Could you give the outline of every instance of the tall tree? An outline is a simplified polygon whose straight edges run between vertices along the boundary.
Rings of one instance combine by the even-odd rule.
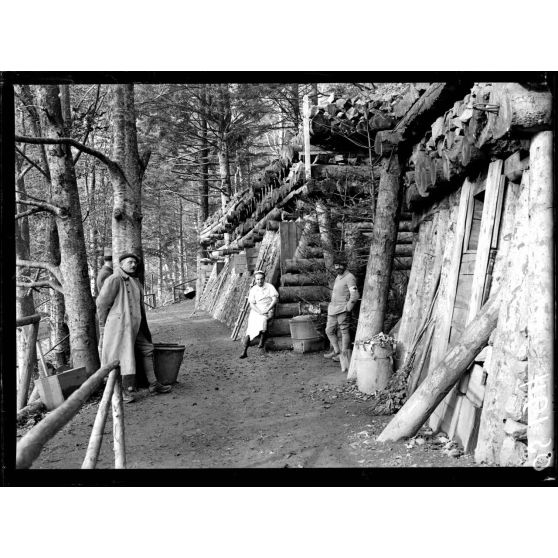
[[[114,195],[114,205],[112,217],[112,228],[113,258],[117,261],[119,255],[125,252],[132,251],[137,253],[143,257],[143,251],[141,237],[141,224],[142,220],[141,201],[142,180],[151,154],[151,150],[146,150],[141,157],[138,151],[136,120],[134,101],[134,84],[117,84],[112,87],[113,100],[112,104],[113,136],[113,160],[122,172],[111,172],[111,179]]]

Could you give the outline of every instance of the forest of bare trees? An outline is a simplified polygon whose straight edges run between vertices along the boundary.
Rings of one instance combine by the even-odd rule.
[[[149,304],[157,306],[171,302],[187,285],[195,280],[200,259],[204,256],[198,243],[198,233],[206,218],[245,188],[256,190],[262,185],[266,168],[274,162],[292,158],[291,141],[301,127],[302,98],[307,93],[314,103],[331,93],[348,95],[374,90],[374,84],[216,84],[57,84],[15,85],[17,317],[40,313],[48,322],[52,351],[48,359],[55,365],[85,366],[90,373],[99,367],[94,300],[97,294],[95,278],[103,262],[103,249],[112,248],[115,261],[121,252],[134,251],[144,256],[143,278]],[[18,363],[22,365],[26,335],[23,328],[18,331]]]

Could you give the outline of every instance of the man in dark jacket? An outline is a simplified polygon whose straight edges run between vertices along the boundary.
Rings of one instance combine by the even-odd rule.
[[[104,264],[99,271],[96,279],[97,291],[99,294],[103,284],[106,279],[113,273],[112,250],[109,248],[104,248]]]
[[[120,266],[105,280],[96,302],[102,331],[102,344],[101,361],[102,365],[114,360],[120,360],[124,399],[127,403],[134,401],[133,393],[136,387],[136,365],[134,352],[135,348],[142,356],[143,367],[149,384],[149,391],[156,393],[168,393],[172,387],[160,384],[155,376],[153,358],[153,346],[147,322],[143,300],[143,289],[137,277],[137,271],[141,260],[136,254],[126,253],[119,256]]]

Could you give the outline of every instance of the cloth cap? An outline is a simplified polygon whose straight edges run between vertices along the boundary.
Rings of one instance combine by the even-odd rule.
[[[259,275],[265,276],[265,272],[261,270],[258,270],[254,272],[254,276]]]
[[[139,265],[140,261],[141,263],[141,259],[137,254],[131,253],[123,253],[119,258],[119,262],[121,262],[125,259],[130,257],[135,259]]]

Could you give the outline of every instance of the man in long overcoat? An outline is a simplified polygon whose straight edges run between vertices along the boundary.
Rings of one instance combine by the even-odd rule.
[[[108,276],[103,285],[96,302],[102,334],[102,344],[101,361],[102,365],[116,359],[120,360],[124,398],[125,402],[132,402],[136,384],[136,365],[134,353],[135,347],[142,356],[143,366],[149,385],[150,392],[165,393],[170,391],[172,387],[159,384],[154,373],[153,354],[153,346],[147,322],[143,300],[143,289],[136,275],[140,262],[140,257],[132,253],[126,253],[119,256],[120,267],[115,269],[112,275]]]

